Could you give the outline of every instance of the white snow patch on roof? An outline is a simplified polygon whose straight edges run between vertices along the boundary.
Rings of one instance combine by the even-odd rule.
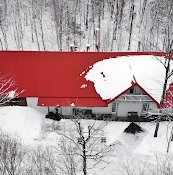
[[[132,86],[132,82],[136,82],[149,94],[159,103],[160,103],[163,86],[164,79],[165,75],[165,69],[163,65],[157,60],[155,56],[149,55],[142,55],[140,56],[126,56],[115,58],[106,59],[102,61],[100,61],[94,64],[92,70],[91,68],[85,77],[87,81],[88,80],[89,80],[94,83],[94,88],[95,86],[96,92],[101,96],[102,100],[113,99],[126,90],[130,87]],[[159,59],[166,59],[163,57],[156,57]],[[169,82],[168,84],[168,85],[172,82]]]
[[[87,86],[87,84],[83,84],[80,88],[86,88]]]
[[[85,75],[85,71],[84,71],[80,74],[81,77],[84,73]]]
[[[74,104],[73,102],[71,105],[72,107],[76,105]]]

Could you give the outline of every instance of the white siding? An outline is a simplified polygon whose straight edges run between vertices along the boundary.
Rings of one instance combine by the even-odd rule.
[[[47,107],[49,108],[49,112],[54,112],[55,114],[55,108],[57,108],[57,106],[53,106],[55,107],[52,106],[51,107]],[[58,107],[58,113],[61,114],[62,114],[61,107]]]
[[[152,114],[157,113],[159,108],[157,107],[156,103],[152,102],[154,103],[149,103],[149,111],[147,112],[154,113]]]
[[[146,94],[137,86],[134,86],[134,90],[133,94],[135,95],[139,95],[144,94],[142,95]],[[130,90],[129,89],[126,93],[126,94],[130,94]]]
[[[141,102],[124,102],[116,101],[115,99],[114,103],[118,103],[117,114],[117,116],[122,117],[127,117],[127,113],[131,111],[133,111],[138,112],[138,116],[140,116],[142,109],[143,103]],[[108,106],[108,107],[72,107],[59,107],[59,113],[61,113],[63,115],[72,115],[73,113],[73,108],[82,109],[91,109],[93,114],[110,114],[112,113],[114,115],[111,111],[112,109],[112,104],[111,102]],[[41,107],[37,106],[38,100],[38,98],[36,97],[27,97],[26,100],[27,100],[27,104],[28,106],[33,108],[45,114],[48,114],[48,107]],[[150,111],[148,112],[155,112],[157,108],[158,109],[156,104],[153,102],[148,102],[150,107]],[[49,111],[56,112],[54,111],[55,107],[49,107]]]
[[[135,86],[135,90],[134,94],[137,95],[139,95],[144,94],[142,95],[146,94],[137,86]]]
[[[111,108],[111,104],[109,104],[108,107],[74,107],[76,106],[72,107],[61,107],[62,115],[72,115],[73,113],[73,108],[80,109],[91,109],[93,114],[110,114],[111,110],[110,112]]]
[[[127,117],[127,113],[132,111],[137,112],[138,112],[138,116],[140,116],[142,111],[143,103],[141,102],[118,102],[117,116],[122,117]],[[154,102],[146,102],[148,103],[150,108],[149,112],[153,112],[157,110],[158,109],[156,103]],[[113,101],[116,102],[116,101],[117,100]]]
[[[127,117],[127,113],[132,111],[137,112],[138,112],[138,116],[140,116],[141,111],[142,107],[142,103],[119,103],[118,107],[117,116],[122,117]]]
[[[93,107],[92,112],[93,110],[93,114],[110,114],[111,112],[111,104],[108,104],[108,107]]]
[[[72,115],[73,111],[73,108],[75,107],[61,107],[62,116],[63,115]]]
[[[27,106],[31,107],[45,114],[48,114],[48,107],[44,106],[46,107],[43,107],[37,106],[38,102],[38,97],[28,97],[26,98],[27,104]]]

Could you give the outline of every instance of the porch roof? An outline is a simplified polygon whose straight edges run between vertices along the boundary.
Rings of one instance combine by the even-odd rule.
[[[116,101],[120,101],[123,102],[121,101],[134,102],[149,102],[154,101],[147,95],[142,95],[141,93],[141,95],[123,94],[123,95],[117,98]]]

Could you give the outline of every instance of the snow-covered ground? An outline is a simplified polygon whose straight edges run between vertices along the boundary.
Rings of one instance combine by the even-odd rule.
[[[155,122],[146,123],[142,122],[137,124],[145,130],[145,132],[136,134],[136,135],[124,133],[124,129],[130,124],[127,122],[117,122],[111,121],[107,123],[104,121],[82,120],[83,127],[92,126],[93,122],[97,125],[104,125],[102,134],[106,137],[106,147],[112,147],[110,154],[106,157],[105,161],[100,163],[90,170],[88,170],[88,174],[111,174],[117,174],[115,175],[125,174],[129,171],[130,174],[138,175],[139,174],[158,174],[158,161],[164,159],[168,160],[168,156],[172,156],[173,145],[171,142],[170,150],[168,154],[166,153],[167,145],[167,137],[169,136],[172,125],[167,122],[161,122],[157,138],[152,137],[154,136]],[[35,147],[57,146],[57,144],[62,135],[58,135],[57,129],[62,131],[66,132],[67,136],[71,134],[75,126],[71,120],[67,119],[63,119],[60,121],[55,121],[48,119],[46,119],[44,115],[33,109],[28,107],[0,107],[0,127],[2,131],[10,133],[11,135],[15,134],[20,135],[23,144],[31,147]],[[101,145],[100,141],[97,146]],[[78,136],[76,134],[76,139]],[[161,157],[158,159],[159,155]]]

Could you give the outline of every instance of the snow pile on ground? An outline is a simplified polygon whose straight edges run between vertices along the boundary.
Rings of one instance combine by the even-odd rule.
[[[157,124],[153,123],[141,123],[141,126],[146,129],[147,133],[145,137],[143,139],[139,146],[135,149],[135,153],[138,153],[148,155],[152,155],[157,152],[164,153],[166,153],[167,148],[168,144],[168,141],[170,137],[172,125],[173,124],[171,121],[170,125],[168,122],[161,122],[160,125],[158,133],[158,137],[156,138],[152,136],[154,136],[155,126]],[[170,154],[173,150],[173,145],[171,141],[170,152]]]
[[[146,122],[136,123],[146,132],[142,133],[132,134],[128,133],[124,133],[124,130],[129,126],[129,122],[109,122],[104,129],[107,139],[107,144],[111,145],[112,144],[119,142],[125,143],[128,139],[130,141],[123,146],[125,147],[129,147],[129,146],[133,147],[133,153],[143,154],[146,155],[150,155],[156,152],[165,153],[166,153],[167,146],[168,144],[167,140],[169,139],[171,131],[172,121],[170,124],[167,122],[161,122],[160,125],[158,133],[158,137],[154,137],[154,134],[156,123],[150,122]],[[173,145],[171,141],[170,152],[172,152],[173,150]],[[132,145],[136,143],[136,140],[140,140],[140,141],[137,146]]]
[[[113,99],[123,92],[129,88],[135,83],[139,85],[159,103],[160,103],[163,86],[164,79],[165,75],[165,69],[163,65],[156,59],[163,60],[165,59],[162,57],[157,57],[150,55],[144,56],[126,56],[115,58],[106,59],[102,61],[98,62],[94,64],[92,70],[91,68],[85,77],[87,81],[88,80],[89,80],[93,82],[96,90],[99,95],[100,95],[102,99],[106,100],[109,99]],[[169,84],[172,82],[168,82],[168,86],[169,88]]]
[[[41,122],[44,116],[44,114],[42,114],[39,112],[29,107],[10,106],[6,107],[0,107],[0,128],[3,131],[14,134],[16,134],[22,137],[22,139],[36,138],[39,137],[41,130]]]

